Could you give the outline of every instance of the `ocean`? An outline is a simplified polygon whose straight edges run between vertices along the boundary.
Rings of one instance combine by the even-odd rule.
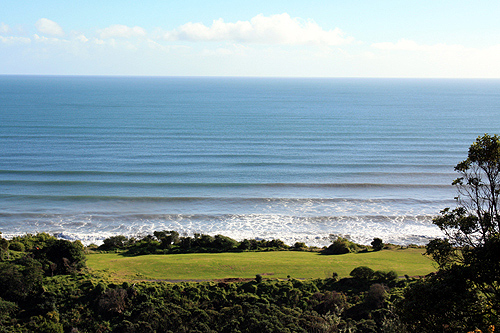
[[[397,244],[426,244],[430,239],[442,236],[431,220],[445,207],[454,207],[455,190],[450,184],[457,177],[453,166],[466,158],[468,148],[479,135],[500,133],[500,80],[402,79],[231,78],[170,77],[0,76],[0,231],[7,237],[25,233],[48,232],[62,238],[98,244],[111,235],[141,236],[159,230],[177,230],[182,236],[196,233],[221,234],[237,239],[280,239],[291,245],[298,241],[317,246],[329,245],[337,234],[368,245],[375,236]]]

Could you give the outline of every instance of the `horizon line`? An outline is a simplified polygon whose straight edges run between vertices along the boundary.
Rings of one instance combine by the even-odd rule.
[[[377,76],[272,76],[250,75],[147,75],[113,74],[0,74],[0,77],[8,77],[6,76],[15,77],[85,77],[118,78],[238,78],[245,79],[243,78],[264,79],[367,79],[412,80],[500,80],[500,77],[397,77],[387,76],[389,77]]]

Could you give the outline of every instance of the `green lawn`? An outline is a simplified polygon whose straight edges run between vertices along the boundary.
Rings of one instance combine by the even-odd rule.
[[[199,280],[231,278],[253,278],[257,274],[271,278],[285,278],[289,275],[295,278],[323,278],[330,277],[333,272],[337,272],[341,277],[348,276],[351,270],[358,266],[367,266],[375,270],[395,270],[400,276],[407,274],[411,276],[427,274],[435,270],[431,260],[422,254],[424,249],[385,250],[376,252],[327,256],[312,252],[279,251],[273,252],[252,252],[209,254],[204,253],[196,254],[150,255],[129,257],[114,253],[98,254],[91,254],[87,256],[87,264],[92,270],[105,272],[111,274],[112,278],[120,280]]]

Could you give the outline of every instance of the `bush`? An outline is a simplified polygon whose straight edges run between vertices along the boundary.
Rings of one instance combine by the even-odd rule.
[[[338,237],[329,247],[322,251],[322,254],[330,255],[343,254],[353,252],[357,252],[360,250],[360,246],[344,238],[340,237]]]
[[[371,241],[371,246],[372,246],[374,251],[379,251],[383,249],[384,245],[382,239],[378,238],[374,238],[372,242]]]
[[[398,276],[397,272],[393,271],[391,271],[387,272],[378,270],[374,272],[373,279],[382,282],[387,282],[395,280],[399,277]]]
[[[237,241],[228,237],[220,235],[215,235],[213,243],[213,247],[221,251],[229,251],[237,247],[238,243]]]
[[[307,248],[306,244],[302,242],[297,242],[293,245],[293,249],[296,250],[306,250]]]
[[[74,273],[85,267],[85,250],[83,244],[79,241],[75,241],[71,242],[66,240],[58,239],[54,238],[46,244],[46,246],[42,248],[35,248],[33,252],[35,258],[46,267],[47,274],[50,269],[51,275],[68,274]]]
[[[25,251],[25,247],[23,243],[16,241],[15,242],[11,242],[9,248],[14,251],[24,252]]]
[[[4,260],[4,257],[7,256],[7,257],[9,256],[9,252],[8,250],[10,245],[9,241],[5,239],[0,237],[0,260]]]
[[[123,235],[119,235],[117,236],[113,236],[108,238],[104,240],[102,245],[98,249],[108,251],[113,250],[120,249],[124,248],[128,239],[124,236]]]
[[[373,307],[378,308],[382,307],[383,304],[387,298],[389,294],[388,293],[388,288],[382,284],[380,284],[376,283],[376,284],[371,285],[365,297],[365,303],[366,303]]]
[[[355,268],[350,272],[350,276],[357,279],[364,280],[368,280],[372,279],[375,273],[374,270],[366,266],[360,266]]]

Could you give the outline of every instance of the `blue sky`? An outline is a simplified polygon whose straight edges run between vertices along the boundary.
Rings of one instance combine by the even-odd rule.
[[[500,0],[413,1],[366,1],[361,0],[325,1],[199,1],[195,0],[175,1],[101,1],[24,1],[0,0],[0,74],[101,75],[218,76],[343,77],[455,77],[500,78]]]

